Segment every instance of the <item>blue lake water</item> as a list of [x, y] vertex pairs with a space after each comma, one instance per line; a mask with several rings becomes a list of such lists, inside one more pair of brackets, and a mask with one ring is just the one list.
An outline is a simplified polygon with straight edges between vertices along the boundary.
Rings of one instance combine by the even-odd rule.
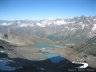
[[41, 44], [37, 44], [36, 47], [39, 48], [55, 48], [57, 47], [53, 45]]
[[54, 53], [44, 52], [44, 54], [43, 52], [44, 56], [51, 60], [52, 63], [58, 63], [62, 61], [63, 59], [64, 61], [64, 57], [62, 57]]

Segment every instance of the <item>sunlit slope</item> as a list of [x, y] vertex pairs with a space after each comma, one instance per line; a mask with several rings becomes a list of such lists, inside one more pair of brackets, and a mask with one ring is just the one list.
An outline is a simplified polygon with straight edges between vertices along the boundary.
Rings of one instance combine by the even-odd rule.
[[[6, 40], [13, 44], [19, 45], [23, 46], [22, 45], [26, 46], [24, 45], [30, 45], [34, 46], [34, 45], [42, 43], [40, 44], [55, 44], [55, 42], [51, 40], [44, 38], [40, 38], [42, 37], [37, 36], [34, 34], [30, 35], [26, 33], [21, 32], [23, 33], [19, 32], [14, 32], [16, 33], [12, 33], [8, 34], [8, 39], [4, 39]], [[3, 38], [2, 37], [2, 39], [3, 39]]]
[[93, 37], [87, 40], [80, 45], [79, 45], [74, 49], [79, 52], [84, 52], [88, 54], [90, 54], [96, 56], [96, 36]]

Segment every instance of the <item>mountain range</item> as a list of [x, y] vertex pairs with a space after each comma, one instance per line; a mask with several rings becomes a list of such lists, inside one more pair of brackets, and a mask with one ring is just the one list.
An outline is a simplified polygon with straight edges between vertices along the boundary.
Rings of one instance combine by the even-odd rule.
[[[79, 46], [83, 44], [88, 40], [93, 37], [96, 36], [96, 16], [82, 16], [78, 17], [62, 19], [47, 19], [34, 21], [32, 20], [0, 20], [0, 35], [2, 38], [3, 34], [8, 34], [9, 38], [13, 43], [14, 41], [18, 43], [32, 45], [39, 43], [54, 44], [59, 45], [64, 47], [65, 46], [74, 48], [78, 48]], [[86, 51], [91, 54], [92, 52], [93, 54], [94, 48], [96, 52], [95, 46], [96, 48], [96, 41], [94, 41], [91, 45], [86, 48], [88, 49], [84, 49], [84, 51], [88, 50]], [[89, 52], [90, 48], [90, 46], [92, 47], [91, 52]]]

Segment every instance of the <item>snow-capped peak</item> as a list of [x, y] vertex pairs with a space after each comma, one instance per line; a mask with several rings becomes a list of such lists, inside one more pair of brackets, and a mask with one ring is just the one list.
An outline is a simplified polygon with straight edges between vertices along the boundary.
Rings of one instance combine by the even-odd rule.
[[1, 23], [0, 25], [5, 26], [13, 25], [11, 24], [13, 23], [9, 23], [3, 22], [5, 23]]

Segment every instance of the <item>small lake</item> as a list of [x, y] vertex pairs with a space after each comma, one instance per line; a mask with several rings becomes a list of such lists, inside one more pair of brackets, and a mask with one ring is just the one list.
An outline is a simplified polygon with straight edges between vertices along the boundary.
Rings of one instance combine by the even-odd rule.
[[53, 45], [41, 44], [37, 44], [36, 47], [39, 48], [57, 48], [57, 47]]
[[44, 56], [51, 60], [52, 63], [58, 63], [64, 60], [64, 57], [62, 57], [54, 53], [44, 52], [44, 54], [43, 52]]

